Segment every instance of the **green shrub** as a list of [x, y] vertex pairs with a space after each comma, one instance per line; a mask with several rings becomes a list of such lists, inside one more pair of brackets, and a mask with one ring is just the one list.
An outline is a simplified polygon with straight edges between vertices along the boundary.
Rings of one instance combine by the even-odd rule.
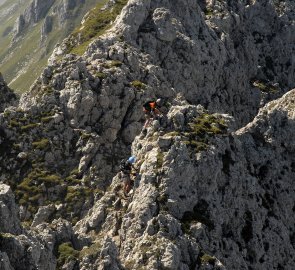
[[58, 256], [57, 263], [58, 267], [60, 267], [70, 260], [75, 259], [77, 259], [79, 255], [79, 251], [75, 250], [70, 242], [66, 242], [68, 243], [62, 243], [58, 248]]
[[226, 131], [226, 127], [225, 123], [223, 119], [218, 119], [216, 116], [208, 114], [204, 114], [196, 118], [192, 123], [188, 123], [194, 135], [201, 137], [203, 137], [207, 135], [221, 134], [225, 132]]
[[208, 254], [203, 254], [200, 258], [201, 263], [202, 265], [209, 264], [214, 265], [216, 260], [216, 259]]
[[199, 152], [207, 150], [209, 145], [203, 142], [199, 141], [192, 140], [190, 141], [184, 141], [185, 144], [195, 149], [196, 152]]
[[9, 126], [12, 127], [19, 127], [20, 125], [20, 123], [13, 119], [12, 118], [9, 122]]
[[206, 16], [212, 16], [213, 14], [213, 9], [211, 8], [205, 8], [204, 12]]
[[96, 77], [102, 80], [102, 79], [106, 78], [106, 74], [102, 72], [98, 72], [95, 74], [95, 78]]
[[48, 117], [43, 117], [41, 118], [41, 122], [45, 123], [49, 122], [54, 118], [51, 116], [46, 116]]
[[43, 150], [47, 148], [49, 145], [49, 140], [46, 138], [44, 138], [39, 141], [33, 142], [32, 145], [35, 149]]
[[103, 67], [107, 68], [120, 67], [123, 63], [120, 61], [116, 60], [112, 60], [112, 61], [107, 62], [103, 64]]
[[36, 123], [32, 123], [24, 126], [21, 126], [21, 130], [25, 132], [26, 131], [28, 131], [38, 126], [38, 124]]
[[274, 93], [278, 92], [278, 89], [275, 87], [271, 85], [269, 85], [262, 81], [256, 80], [253, 82], [253, 86], [257, 87], [261, 92], [268, 93]]
[[130, 84], [134, 87], [138, 89], [144, 89], [146, 86], [144, 83], [138, 80], [135, 80], [130, 83]]
[[173, 137], [181, 135], [180, 132], [176, 131], [171, 131], [173, 132], [169, 132], [165, 134], [165, 136], [170, 137], [170, 136]]
[[157, 155], [157, 164], [156, 164], [158, 169], [162, 167], [164, 159], [164, 155], [160, 150]]

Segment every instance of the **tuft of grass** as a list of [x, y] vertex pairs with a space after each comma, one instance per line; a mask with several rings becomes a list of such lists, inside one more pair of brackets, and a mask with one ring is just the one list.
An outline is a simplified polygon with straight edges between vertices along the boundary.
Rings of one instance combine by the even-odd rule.
[[19, 127], [20, 125], [20, 123], [13, 119], [12, 118], [9, 122], [9, 126], [12, 127]]
[[36, 123], [32, 123], [24, 126], [21, 126], [21, 131], [25, 132], [30, 130], [38, 126], [38, 124]]
[[216, 116], [208, 114], [206, 114], [206, 113], [195, 119], [192, 123], [188, 123], [194, 135], [201, 137], [203, 137], [207, 134], [211, 135], [218, 134], [222, 134], [226, 130], [226, 126], [224, 120], [222, 119], [218, 119]]
[[209, 145], [209, 139], [217, 135], [224, 134], [227, 132], [227, 127], [223, 118], [217, 118], [219, 117], [205, 113], [196, 118], [192, 122], [188, 124], [189, 128], [189, 131], [182, 134], [188, 139], [183, 141], [185, 144], [193, 149], [197, 152], [204, 151], [208, 149]]
[[117, 60], [113, 60], [103, 63], [103, 67], [107, 68], [107, 69], [115, 67], [120, 67], [123, 63], [121, 61]]
[[185, 144], [195, 149], [196, 152], [199, 152], [207, 150], [209, 145], [208, 144], [201, 141], [192, 140], [190, 141], [184, 141]]
[[95, 78], [96, 77], [102, 80], [102, 79], [106, 78], [106, 74], [102, 72], [98, 72], [95, 74]]
[[33, 142], [32, 145], [35, 149], [43, 150], [47, 148], [48, 145], [49, 147], [49, 140], [46, 138], [44, 138], [39, 141]]
[[164, 136], [168, 137], [172, 136], [170, 137], [180, 136], [181, 135], [180, 132], [176, 131], [171, 131], [173, 132], [169, 132], [165, 134], [164, 135]]
[[213, 265], [215, 264], [216, 259], [208, 254], [204, 253], [206, 254], [203, 254], [200, 258], [201, 264], [204, 265], [210, 264]]
[[268, 93], [277, 93], [278, 91], [279, 90], [275, 87], [271, 85], [269, 85], [264, 82], [259, 80], [255, 80], [253, 83], [253, 86], [257, 87], [261, 92]]
[[212, 16], [213, 14], [213, 9], [211, 8], [205, 8], [204, 12], [206, 16]]
[[50, 122], [53, 118], [52, 116], [47, 116], [49, 117], [42, 117], [41, 120], [42, 123], [46, 123]]
[[75, 250], [70, 242], [66, 242], [59, 245], [58, 250], [58, 255], [57, 264], [60, 269], [66, 262], [67, 262], [74, 259], [77, 259], [79, 255], [79, 251]]
[[157, 155], [157, 164], [156, 162], [157, 169], [160, 169], [162, 167], [164, 159], [164, 155], [160, 150]]
[[144, 89], [146, 86], [144, 83], [138, 80], [135, 80], [130, 83], [131, 85], [132, 86], [138, 89]]

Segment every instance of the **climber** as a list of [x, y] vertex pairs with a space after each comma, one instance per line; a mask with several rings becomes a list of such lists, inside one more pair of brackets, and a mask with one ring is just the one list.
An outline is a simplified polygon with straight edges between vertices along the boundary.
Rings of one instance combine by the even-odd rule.
[[131, 188], [131, 177], [133, 174], [132, 170], [136, 171], [136, 170], [133, 164], [135, 163], [136, 159], [136, 157], [132, 156], [127, 159], [129, 160], [122, 160], [120, 166], [120, 177], [123, 182], [124, 185], [123, 188], [124, 195], [127, 196]]
[[143, 112], [144, 110], [146, 120], [144, 126], [144, 131], [151, 123], [151, 122], [157, 118], [157, 116], [162, 115], [160, 108], [161, 99], [157, 99], [156, 101], [154, 100], [150, 100], [143, 104]]

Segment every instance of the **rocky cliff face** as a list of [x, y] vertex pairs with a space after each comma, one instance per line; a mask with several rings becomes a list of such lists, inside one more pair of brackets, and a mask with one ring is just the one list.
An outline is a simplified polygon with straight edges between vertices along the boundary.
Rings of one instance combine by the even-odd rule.
[[132, 153], [138, 157], [139, 176], [136, 180], [133, 198], [131, 204], [121, 200], [122, 205], [118, 204], [116, 191], [118, 182], [116, 177], [113, 181], [113, 193], [109, 192], [99, 201], [88, 215], [74, 227], [80, 236], [98, 230], [103, 240], [103, 251], [108, 255], [104, 262], [104, 270], [110, 265], [115, 269], [120, 269], [122, 263], [127, 269], [195, 269], [291, 269], [294, 265], [294, 224], [290, 216], [294, 209], [294, 188], [292, 182], [294, 178], [294, 143], [291, 138], [294, 127], [294, 109], [295, 89], [278, 100], [271, 102], [262, 108], [254, 120], [245, 127], [235, 132], [229, 132], [232, 120], [226, 115], [210, 115], [200, 106], [184, 105], [173, 106], [169, 111], [164, 130], [156, 121], [146, 136], [137, 137], [132, 146]]
[[[11, 186], [20, 208], [20, 220], [31, 226], [23, 234], [33, 233], [35, 246], [48, 243], [41, 258], [57, 257], [57, 261], [35, 260], [30, 264], [41, 269], [126, 269], [291, 269], [294, 265], [294, 223], [290, 217], [294, 211], [294, 144], [292, 138], [294, 131], [295, 92], [290, 90], [294, 85], [294, 64], [289, 56], [294, 49], [294, 2], [242, 1], [136, 1], [130, 0], [107, 32], [93, 40], [82, 57], [71, 54], [62, 56], [68, 45], [67, 40], [55, 50], [47, 67], [28, 93], [21, 97], [18, 107], [7, 107], [0, 116], [0, 124], [2, 128], [0, 165], [1, 180]], [[132, 196], [127, 201], [122, 194], [118, 174], [118, 162], [131, 154], [137, 157], [138, 174]], [[168, 113], [150, 127], [146, 135], [140, 134], [144, 120], [141, 106], [146, 99], [160, 97], [165, 100]], [[9, 249], [1, 253], [7, 269], [20, 267], [15, 255]], [[105, 10], [116, 10], [124, 1], [111, 1]]]
[[3, 78], [2, 74], [0, 72], [0, 112], [3, 112], [6, 107], [11, 106], [16, 104], [16, 102], [17, 98], [15, 94], [7, 85]]

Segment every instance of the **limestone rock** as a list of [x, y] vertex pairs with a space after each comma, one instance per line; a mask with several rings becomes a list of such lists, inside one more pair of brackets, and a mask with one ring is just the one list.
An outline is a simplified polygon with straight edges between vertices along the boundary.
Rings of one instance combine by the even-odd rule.
[[53, 17], [51, 16], [46, 16], [44, 22], [42, 26], [41, 33], [41, 41], [45, 40], [46, 36], [52, 31], [53, 23]]
[[[184, 269], [292, 269], [294, 258], [294, 222], [291, 218], [294, 206], [294, 103], [294, 69], [290, 56], [294, 50], [294, 1], [211, 1], [130, 0], [105, 34], [92, 41], [83, 55], [64, 54], [66, 41], [58, 46], [47, 67], [28, 93], [21, 96], [19, 107], [7, 107], [0, 117], [0, 141], [1, 145], [0, 178], [14, 187], [21, 207], [21, 220], [30, 222], [34, 218], [34, 228], [17, 235], [8, 235], [0, 241], [2, 254], [6, 253], [13, 268], [20, 269], [28, 265], [41, 269], [55, 269], [55, 260], [53, 253], [61, 243], [70, 242], [83, 258], [69, 259], [63, 267], [67, 269]], [[122, 182], [118, 174], [119, 161], [131, 154], [137, 157], [137, 170], [134, 186], [128, 197], [122, 194]], [[145, 120], [142, 105], [145, 101], [159, 97], [163, 98], [167, 113], [157, 118], [145, 132], [140, 133]], [[49, 219], [49, 212], [37, 208], [54, 202], [56, 210]], [[63, 8], [72, 8], [73, 2], [62, 1]], [[2, 211], [10, 213], [5, 203]], [[29, 246], [30, 252], [25, 253], [24, 246]], [[114, 7], [116, 1], [111, 1], [109, 7]], [[48, 222], [54, 218], [50, 226], [42, 221]], [[25, 263], [18, 261], [23, 256]]]
[[3, 233], [8, 233], [17, 234], [21, 233], [21, 229], [20, 222], [18, 215], [18, 208], [16, 204], [15, 203], [14, 196], [9, 186], [4, 184], [0, 184], [0, 200], [1, 208], [0, 206], [1, 216], [0, 231]]
[[8, 256], [7, 255], [4, 251], [4, 253], [0, 252], [0, 261], [1, 269], [6, 270], [13, 270], [13, 268], [10, 263], [9, 260]]
[[44, 206], [39, 208], [37, 213], [36, 214], [32, 223], [31, 226], [34, 227], [38, 225], [43, 222], [47, 222], [49, 217], [52, 215], [55, 210], [55, 209], [54, 205], [47, 205], [49, 206]]

